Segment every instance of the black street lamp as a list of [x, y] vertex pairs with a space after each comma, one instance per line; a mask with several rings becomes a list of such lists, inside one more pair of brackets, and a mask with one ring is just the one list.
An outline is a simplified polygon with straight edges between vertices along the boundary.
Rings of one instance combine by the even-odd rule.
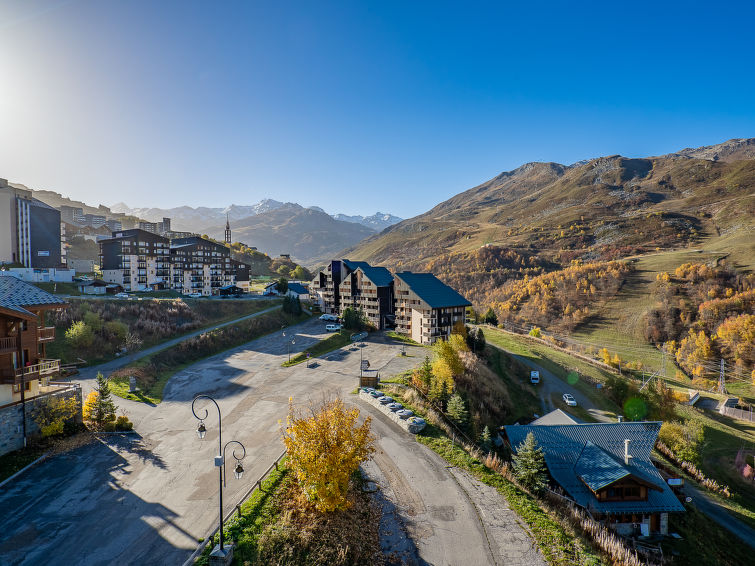
[[[295, 343], [295, 336], [289, 341], [287, 341], [287, 346], [288, 362], [292, 361], [291, 360], [290, 351], [291, 346], [296, 344]], [[283, 331], [283, 335], [284, 339], [286, 337], [286, 333], [284, 332]]]
[[204, 421], [208, 416], [208, 410], [204, 408], [204, 416], [199, 416], [195, 410], [195, 403], [201, 399], [208, 399], [216, 406], [218, 414], [218, 433], [219, 451], [214, 461], [219, 470], [219, 548], [221, 556], [226, 557], [224, 549], [223, 520], [223, 488], [226, 484], [225, 453], [228, 446], [234, 444], [239, 446], [242, 452], [240, 458], [236, 453], [236, 447], [233, 448], [232, 455], [236, 461], [234, 472], [236, 479], [241, 479], [243, 475], [244, 471], [241, 461], [245, 458], [246, 453], [245, 448], [241, 442], [234, 440], [228, 441], [224, 446], [222, 443], [222, 421], [221, 412], [218, 404], [215, 399], [207, 395], [202, 394], [195, 397], [192, 403], [191, 409], [193, 414], [200, 422], [196, 430], [198, 438], [202, 440], [206, 435], [207, 430]]

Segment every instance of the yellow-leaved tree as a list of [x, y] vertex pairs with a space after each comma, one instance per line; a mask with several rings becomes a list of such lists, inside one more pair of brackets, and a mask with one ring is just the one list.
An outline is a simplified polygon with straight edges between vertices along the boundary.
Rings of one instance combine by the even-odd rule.
[[284, 433], [284, 441], [288, 456], [288, 462], [303, 496], [319, 511], [326, 512], [347, 508], [350, 504], [347, 497], [351, 476], [374, 451], [374, 437], [370, 431], [371, 418], [367, 417], [362, 424], [358, 424], [359, 411], [355, 408], [347, 409], [340, 397], [322, 402], [319, 406], [310, 405], [308, 416], [294, 410], [293, 401], [289, 398], [289, 412]]
[[85, 421], [92, 421], [92, 411], [98, 400], [98, 395], [97, 391], [93, 390], [87, 396], [84, 402], [82, 410], [82, 416]]

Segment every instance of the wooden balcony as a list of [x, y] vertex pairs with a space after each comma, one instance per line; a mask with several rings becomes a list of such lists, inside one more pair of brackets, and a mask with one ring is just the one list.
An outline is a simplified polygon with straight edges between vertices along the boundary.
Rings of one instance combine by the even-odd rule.
[[38, 327], [37, 331], [38, 333], [38, 342], [49, 342], [55, 340], [55, 327]]
[[54, 360], [44, 359], [40, 363], [15, 369], [11, 368], [6, 368], [0, 369], [0, 383], [7, 384], [13, 384], [22, 383], [39, 379], [42, 377], [57, 375], [60, 370], [60, 360]]
[[0, 354], [11, 353], [18, 350], [18, 336], [0, 337]]

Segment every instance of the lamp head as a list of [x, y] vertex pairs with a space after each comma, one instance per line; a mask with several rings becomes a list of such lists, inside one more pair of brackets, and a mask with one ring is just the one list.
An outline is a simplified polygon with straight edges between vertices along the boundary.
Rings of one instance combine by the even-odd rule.
[[244, 471], [240, 461], [237, 461], [237, 465], [234, 470], [234, 474], [236, 478], [237, 479], [241, 479], [243, 475]]
[[206, 428], [203, 421], [200, 421], [200, 423], [198, 427], [196, 432], [197, 432], [198, 437], [200, 440], [204, 438], [206, 434]]

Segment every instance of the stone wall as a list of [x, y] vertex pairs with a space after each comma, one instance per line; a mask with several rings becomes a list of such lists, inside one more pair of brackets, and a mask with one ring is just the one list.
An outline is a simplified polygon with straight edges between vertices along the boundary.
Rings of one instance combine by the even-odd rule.
[[[34, 411], [36, 407], [46, 403], [53, 398], [76, 398], [81, 408], [82, 396], [80, 385], [76, 384], [69, 387], [63, 388], [59, 391], [43, 395], [27, 400], [24, 407], [20, 402], [0, 408], [0, 455], [4, 454], [24, 447], [23, 430], [23, 416], [25, 408], [27, 440], [39, 435], [39, 427], [33, 419]], [[81, 420], [80, 413], [77, 420]]]

